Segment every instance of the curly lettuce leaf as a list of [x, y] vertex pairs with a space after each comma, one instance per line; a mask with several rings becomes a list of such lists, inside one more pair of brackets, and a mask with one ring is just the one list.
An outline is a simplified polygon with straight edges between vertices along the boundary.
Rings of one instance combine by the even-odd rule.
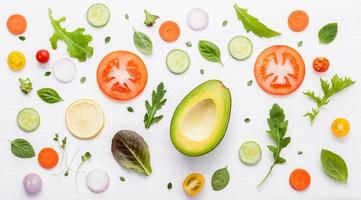
[[93, 47], [89, 46], [89, 44], [92, 40], [92, 36], [87, 34], [84, 34], [85, 29], [83, 28], [78, 28], [72, 32], [68, 32], [65, 28], [61, 27], [60, 23], [64, 22], [67, 19], [64, 17], [59, 18], [61, 19], [55, 20], [52, 16], [52, 12], [49, 8], [48, 13], [53, 29], [54, 27], [54, 32], [52, 36], [50, 38], [51, 45], [54, 50], [57, 49], [57, 44], [59, 40], [61, 40], [66, 43], [68, 52], [71, 57], [78, 59], [78, 61], [82, 62], [87, 61], [85, 60], [93, 55]]

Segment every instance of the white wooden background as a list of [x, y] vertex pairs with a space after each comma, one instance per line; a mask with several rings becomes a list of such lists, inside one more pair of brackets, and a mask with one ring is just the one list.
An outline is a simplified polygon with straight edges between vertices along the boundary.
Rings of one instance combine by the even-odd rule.
[[[309, 88], [320, 92], [319, 77], [329, 79], [334, 73], [350, 76], [357, 81], [361, 80], [360, 60], [361, 46], [361, 0], [338, 1], [334, 0], [305, 1], [287, 0], [210, 1], [206, 0], [191, 1], [141, 0], [130, 1], [122, 0], [61, 0], [2, 0], [0, 11], [0, 92], [0, 138], [5, 140], [0, 141], [0, 200], [38, 199], [134, 199], [138, 200], [155, 199], [165, 199], [169, 200], [188, 199], [182, 190], [181, 184], [186, 175], [192, 172], [200, 172], [205, 175], [207, 183], [203, 192], [193, 199], [213, 200], [224, 199], [360, 199], [361, 177], [361, 124], [360, 120], [361, 106], [360, 82], [335, 97], [321, 112], [312, 127], [302, 115], [315, 105], [301, 93]], [[214, 78], [222, 80], [232, 91], [232, 113], [227, 135], [215, 150], [205, 156], [194, 158], [185, 157], [173, 148], [169, 136], [169, 126], [173, 111], [179, 102], [189, 91], [202, 82]], [[149, 57], [141, 55], [149, 71], [149, 81], [144, 92], [137, 98], [127, 103], [115, 103], [104, 96], [98, 88], [95, 75], [98, 63], [104, 55], [113, 50], [125, 49], [138, 53], [132, 42], [132, 26], [150, 36], [154, 44], [154, 54]], [[103, 194], [93, 194], [86, 187], [83, 173], [79, 177], [79, 194], [75, 191], [73, 174], [66, 178], [52, 175], [58, 170], [45, 170], [39, 167], [36, 158], [24, 160], [18, 159], [11, 154], [8, 139], [26, 138], [33, 144], [36, 152], [47, 146], [56, 147], [51, 137], [57, 132], [68, 136], [70, 155], [79, 148], [81, 152], [90, 151], [93, 155], [92, 160], [84, 165], [84, 171], [99, 167], [109, 172], [111, 179], [110, 188]], [[259, 52], [273, 44], [284, 44], [294, 47], [302, 54], [307, 65], [307, 74], [301, 87], [292, 95], [285, 97], [274, 97], [263, 92], [256, 83], [251, 87], [246, 86], [247, 81], [253, 78], [253, 65]], [[53, 31], [47, 15], [47, 8], [52, 8], [55, 19], [66, 15], [67, 21], [63, 24], [69, 31], [82, 25], [93, 37], [94, 55], [86, 62], [78, 64], [77, 80], [65, 85], [58, 82], [52, 77], [43, 77], [44, 72], [51, 69], [51, 64], [57, 59], [68, 55], [61, 41], [57, 51], [51, 50], [51, 62], [45, 66], [38, 65], [33, 54], [40, 48], [51, 49], [48, 39]], [[138, 132], [144, 137], [150, 147], [153, 172], [148, 178], [123, 169], [114, 160], [110, 150], [111, 138], [120, 129], [130, 129]], [[106, 124], [102, 133], [91, 141], [78, 140], [67, 132], [64, 121], [64, 113], [69, 104], [80, 98], [90, 98], [100, 103], [105, 110]], [[271, 143], [265, 132], [267, 128], [266, 119], [270, 106], [277, 101], [284, 109], [289, 122], [288, 135], [292, 136], [292, 143], [281, 153], [287, 160], [287, 164], [276, 166], [270, 178], [260, 190], [255, 186], [265, 174], [272, 162], [272, 157], [266, 146]], [[161, 80], [166, 84], [168, 102], [161, 111], [166, 116], [161, 122], [147, 130], [143, 128], [144, 100], [150, 98], [151, 92]], [[322, 172], [319, 155], [322, 148], [327, 148], [343, 156], [348, 165], [349, 179], [347, 186], [333, 181]], [[238, 3], [270, 27], [282, 32], [282, 36], [271, 39], [262, 39], [244, 31], [242, 24], [236, 18], [232, 5]], [[176, 76], [168, 71], [165, 65], [165, 56], [172, 48], [182, 48], [191, 55], [192, 66], [185, 74]], [[248, 60], [241, 62], [233, 60], [229, 55], [226, 48], [230, 38], [240, 34], [246, 35], [253, 41], [254, 53]], [[85, 14], [88, 6], [96, 2], [107, 3], [111, 12], [111, 20], [106, 27], [99, 29], [92, 28], [86, 21]], [[33, 107], [41, 113], [41, 127], [34, 133], [23, 133], [16, 125], [16, 113], [23, 107]], [[241, 144], [248, 140], [256, 140], [263, 148], [263, 157], [260, 163], [252, 168], [244, 165], [238, 160], [238, 150]], [[205, 39], [215, 42], [221, 49], [224, 67], [206, 61], [200, 57], [196, 47], [198, 39]], [[187, 27], [185, 18], [188, 11], [195, 7], [201, 7], [208, 12], [210, 19], [208, 28], [201, 32], [192, 31]], [[6, 28], [7, 17], [14, 13], [23, 13], [29, 22], [25, 42], [9, 34]], [[310, 186], [305, 192], [296, 192], [288, 185], [288, 176], [292, 170], [301, 167], [307, 169], [313, 178]], [[294, 9], [306, 9], [311, 19], [307, 29], [301, 33], [292, 33], [287, 26], [287, 16]], [[161, 22], [170, 19], [178, 22], [182, 30], [179, 40], [171, 44], [163, 42], [158, 35], [158, 29]], [[42, 192], [33, 198], [27, 197], [22, 187], [22, 178], [31, 171], [41, 175], [44, 184]], [[231, 180], [227, 188], [219, 192], [213, 192], [210, 183], [211, 175], [215, 170], [227, 165], [231, 175]], [[335, 41], [327, 46], [318, 44], [317, 33], [319, 28], [330, 22], [339, 22], [339, 32]], [[27, 65], [23, 71], [16, 73], [7, 68], [6, 59], [9, 51], [20, 50], [27, 56]], [[49, 106], [37, 98], [35, 91], [42, 87], [52, 87], [59, 91], [65, 101]], [[348, 136], [342, 139], [335, 138], [330, 131], [330, 124], [335, 117], [345, 117], [351, 122], [351, 130]], [[327, 73], [320, 75], [311, 70], [311, 62], [315, 56], [327, 56], [332, 64]], [[34, 92], [26, 97], [18, 89], [18, 77], [28, 77], [33, 80]], [[143, 11], [144, 7], [161, 17], [153, 28], [143, 26]], [[135, 113], [127, 113], [126, 106], [134, 106]], [[87, 82], [81, 86], [79, 79], [83, 76], [87, 76]], [[193, 48], [187, 48], [184, 43], [189, 40], [193, 43]], [[110, 44], [104, 44], [104, 38], [109, 35], [111, 40]], [[173, 189], [168, 192], [167, 183], [173, 182]], [[249, 124], [242, 122], [245, 117], [252, 118]], [[229, 21], [227, 28], [221, 25], [224, 19]], [[301, 39], [304, 43], [300, 49], [296, 45]], [[120, 182], [118, 176], [125, 176], [126, 182]], [[126, 13], [131, 17], [128, 21], [123, 18]], [[205, 71], [204, 76], [198, 72], [202, 67]], [[299, 150], [304, 151], [303, 155], [296, 155]]]

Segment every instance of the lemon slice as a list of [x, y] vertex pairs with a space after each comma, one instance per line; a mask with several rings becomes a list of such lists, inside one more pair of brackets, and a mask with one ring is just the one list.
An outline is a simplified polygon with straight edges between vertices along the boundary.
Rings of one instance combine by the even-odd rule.
[[65, 119], [68, 130], [76, 137], [82, 139], [88, 139], [94, 137], [100, 133], [104, 126], [104, 114], [102, 109], [99, 104], [92, 100], [86, 99], [82, 99], [76, 101], [69, 106], [66, 113]]

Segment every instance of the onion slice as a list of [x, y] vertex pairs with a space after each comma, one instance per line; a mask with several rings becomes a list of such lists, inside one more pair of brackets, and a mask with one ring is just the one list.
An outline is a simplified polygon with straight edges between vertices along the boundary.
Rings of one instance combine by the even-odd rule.
[[77, 71], [75, 62], [72, 59], [68, 58], [61, 58], [55, 62], [52, 69], [55, 79], [63, 83], [68, 83], [74, 80]]
[[208, 24], [209, 20], [207, 12], [200, 8], [195, 8], [190, 11], [189, 12], [187, 16], [187, 23], [190, 28], [197, 31], [200, 31], [206, 28]]

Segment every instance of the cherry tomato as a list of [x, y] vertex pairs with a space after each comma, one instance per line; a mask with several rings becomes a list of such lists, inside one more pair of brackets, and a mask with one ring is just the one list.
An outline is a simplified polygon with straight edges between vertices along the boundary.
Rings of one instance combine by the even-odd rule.
[[139, 56], [135, 54], [128, 51], [114, 51], [105, 56], [100, 63], [98, 67], [97, 74], [97, 81], [99, 86], [103, 93], [113, 99], [121, 101], [126, 101], [136, 97], [143, 91], [147, 82], [148, 74], [146, 66]]
[[39, 63], [47, 63], [49, 61], [50, 55], [48, 51], [44, 49], [40, 50], [36, 53], [36, 58]]
[[196, 195], [197, 194], [202, 191], [203, 188], [205, 183], [205, 180], [203, 175], [198, 173], [193, 173], [189, 175], [188, 175], [184, 181], [183, 182], [183, 188], [187, 195], [192, 196]]
[[337, 118], [332, 122], [331, 129], [332, 133], [337, 137], [343, 137], [347, 135], [350, 129], [350, 125], [348, 121], [349, 120], [347, 120], [343, 118]]
[[323, 57], [318, 57], [314, 59], [313, 64], [313, 69], [318, 72], [326, 72], [328, 70], [329, 66], [329, 60], [327, 58]]
[[301, 55], [294, 49], [290, 47], [282, 45], [276, 45], [268, 48], [263, 51], [258, 57], [254, 66], [254, 72], [255, 78], [259, 86], [266, 92], [270, 94], [277, 95], [286, 95], [291, 93], [295, 91], [302, 83], [304, 79], [305, 73], [305, 64], [303, 59]]

